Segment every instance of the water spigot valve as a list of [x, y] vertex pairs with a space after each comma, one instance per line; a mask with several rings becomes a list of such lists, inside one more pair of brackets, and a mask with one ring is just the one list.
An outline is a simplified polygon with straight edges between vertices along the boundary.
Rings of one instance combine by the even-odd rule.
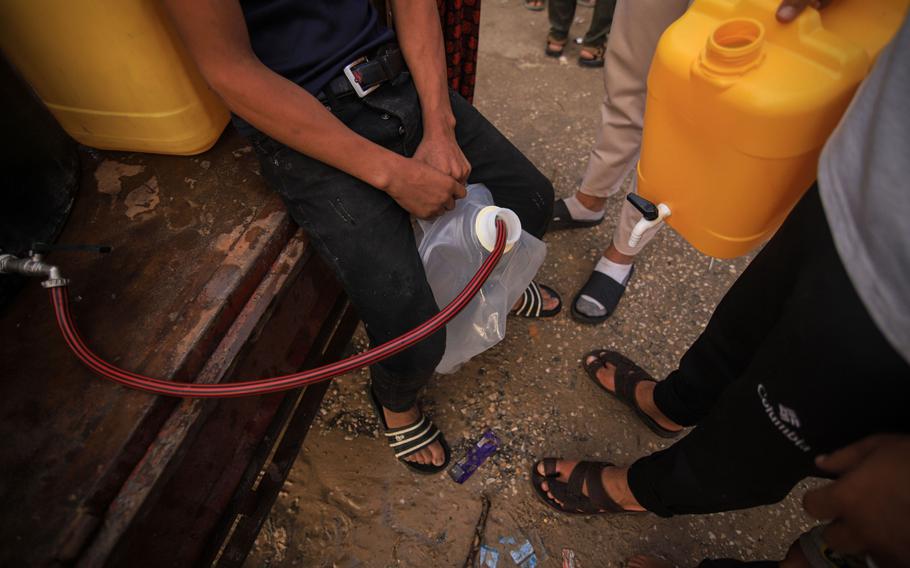
[[639, 211], [646, 220], [651, 221], [657, 220], [659, 215], [658, 208], [655, 204], [644, 198], [634, 193], [629, 193], [626, 197], [629, 202]]

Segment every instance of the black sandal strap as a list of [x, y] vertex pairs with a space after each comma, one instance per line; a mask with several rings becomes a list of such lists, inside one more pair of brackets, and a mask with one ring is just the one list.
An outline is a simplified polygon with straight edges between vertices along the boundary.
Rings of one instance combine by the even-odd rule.
[[423, 414], [420, 419], [412, 425], [388, 430], [385, 434], [388, 440], [389, 445], [395, 453], [395, 457], [399, 459], [407, 457], [422, 449], [437, 439], [440, 435], [440, 431], [433, 422]]
[[583, 462], [578, 463], [569, 476], [567, 483], [567, 491], [569, 496], [575, 499], [585, 499], [583, 492], [583, 487], [587, 472], [589, 462]]
[[556, 468], [559, 458], [545, 458], [542, 462], [544, 469], [544, 477], [551, 478], [558, 477], [558, 472]]
[[[444, 436], [427, 416], [422, 414], [416, 422], [403, 427], [389, 428], [385, 418], [383, 409], [372, 388], [368, 387], [368, 393], [371, 404], [382, 427], [387, 440], [399, 462], [415, 473], [428, 475], [439, 473], [448, 467], [451, 457], [451, 451]], [[437, 440], [442, 448], [444, 455], [444, 463], [438, 466], [430, 464], [422, 464], [406, 460], [407, 457], [424, 447]], [[411, 440], [408, 439], [423, 433], [417, 439]], [[402, 436], [401, 440], [396, 438]]]
[[[556, 315], [561, 311], [562, 303], [558, 293], [551, 288], [545, 285], [539, 284], [535, 281], [531, 281], [527, 288], [523, 292], [520, 305], [511, 312], [514, 315], [529, 318], [551, 317]], [[559, 302], [555, 308], [548, 310], [544, 308], [544, 303], [542, 291], [544, 291]]]
[[643, 381], [653, 381], [653, 379], [637, 366], [626, 361], [621, 360], [614, 363], [616, 367], [615, 375], [615, 384], [616, 396], [621, 400], [634, 407], [639, 406], [635, 397], [635, 391], [638, 384]]
[[555, 231], [567, 229], [588, 228], [599, 225], [605, 220], [605, 215], [595, 220], [579, 220], [572, 217], [564, 199], [559, 199], [554, 201], [553, 212], [547, 231]]
[[[673, 438], [678, 436], [683, 430], [669, 430], [664, 428], [641, 409], [635, 397], [635, 392], [637, 384], [643, 381], [656, 382], [650, 375], [630, 359], [616, 352], [604, 350], [587, 353], [583, 362], [583, 366], [590, 380], [610, 395], [615, 397], [632, 409], [645, 425], [656, 434], [665, 438]], [[608, 364], [615, 366], [614, 379], [614, 391], [610, 391], [600, 383], [596, 376], [597, 369]], [[589, 363], [587, 359], [592, 356], [596, 358]]]
[[[604, 357], [608, 356], [610, 352], [605, 350], [601, 350], [598, 352], [592, 352], [587, 354], [583, 360], [583, 366], [586, 371], [592, 378], [596, 376], [596, 372], [608, 362]], [[586, 360], [593, 355], [595, 357], [589, 362]]]
[[[556, 508], [563, 511], [584, 514], [615, 513], [629, 512], [620, 506], [606, 493], [601, 480], [601, 473], [604, 468], [614, 466], [607, 462], [599, 462], [583, 461], [578, 463], [571, 473], [567, 482], [548, 480], [549, 491], [564, 506]], [[587, 482], [588, 495], [583, 495], [584, 482]], [[550, 503], [555, 507], [555, 503]]]
[[634, 272], [634, 266], [623, 283], [619, 283], [611, 277], [597, 270], [593, 271], [584, 285], [578, 293], [573, 304], [577, 303], [579, 298], [583, 295], [589, 296], [605, 307], [606, 315], [597, 317], [605, 319], [615, 311], [620, 301], [626, 290], [627, 285]]
[[551, 223], [561, 223], [573, 221], [571, 214], [563, 199], [557, 199], [553, 205], [553, 211], [551, 219]]
[[525, 317], [539, 317], [543, 306], [543, 301], [540, 287], [536, 282], [532, 281], [526, 289], [524, 295], [528, 299]]
[[603, 486], [602, 477], [602, 472], [608, 465], [603, 463], [593, 462], [582, 462], [589, 464], [586, 473], [586, 477], [589, 501], [601, 510], [612, 512], [623, 512], [624, 510], [617, 502], [610, 497]]

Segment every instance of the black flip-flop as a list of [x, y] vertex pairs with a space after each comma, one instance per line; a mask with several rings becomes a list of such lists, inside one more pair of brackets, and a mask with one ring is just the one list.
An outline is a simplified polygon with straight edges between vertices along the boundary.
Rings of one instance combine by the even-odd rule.
[[554, 231], [581, 228], [590, 228], [601, 224], [604, 220], [604, 216], [597, 220], [577, 220], [572, 217], [570, 212], [565, 204], [564, 199], [554, 201], [553, 214], [547, 229], [549, 231]]
[[[396, 458], [409, 469], [419, 474], [430, 475], [439, 473], [445, 470], [450, 462], [451, 454], [450, 448], [440, 430], [423, 412], [415, 423], [401, 427], [389, 428], [385, 420], [381, 405], [373, 392], [372, 388], [368, 386], [369, 397], [375, 412], [383, 428], [384, 435]], [[443, 465], [424, 464], [408, 461], [404, 459], [425, 447], [437, 440], [443, 448], [445, 459]]]
[[[528, 318], [545, 318], [552, 317], [560, 313], [562, 306], [562, 301], [560, 295], [553, 289], [545, 285], [532, 281], [523, 293], [519, 306], [511, 311], [512, 314]], [[552, 297], [557, 299], [558, 303], [555, 308], [547, 310], [543, 308], [544, 303], [541, 290], [545, 291]]]
[[[643, 381], [657, 382], [648, 373], [628, 358], [616, 352], [607, 350], [596, 350], [586, 354], [582, 360], [582, 365], [589, 378], [594, 384], [607, 393], [616, 398], [632, 409], [644, 424], [658, 436], [669, 439], [678, 437], [683, 431], [669, 430], [661, 426], [641, 409], [636, 400], [634, 395], [637, 384]], [[603, 367], [607, 363], [612, 364], [616, 369], [614, 375], [615, 392], [608, 389], [598, 380], [596, 373], [599, 368]], [[590, 363], [586, 362], [593, 355], [594, 359]]]
[[[559, 474], [556, 469], [557, 458], [545, 458], [533, 465], [531, 471], [531, 481], [535, 494], [546, 505], [559, 512], [571, 515], [640, 514], [644, 512], [625, 510], [608, 495], [602, 484], [601, 473], [604, 468], [614, 466], [610, 462], [580, 461], [572, 471], [567, 482], [558, 481]], [[553, 500], [540, 486], [545, 480], [548, 485], [550, 492], [560, 503]], [[590, 494], [586, 497], [582, 491], [585, 480]], [[538, 466], [543, 463], [545, 474], [541, 475], [538, 471]]]
[[[620, 283], [603, 273], [594, 269], [585, 284], [574, 297], [571, 308], [572, 318], [581, 323], [592, 324], [598, 324], [609, 318], [616, 309], [634, 272], [634, 265], [626, 278], [624, 283]], [[601, 316], [590, 316], [578, 310], [577, 304], [582, 295], [587, 295], [596, 300], [604, 306], [606, 313]]]
[[545, 8], [545, 3], [546, 2], [542, 1], [538, 4], [533, 4], [532, 1], [534, 0], [524, 0], [524, 4], [525, 8], [531, 11], [543, 11]]

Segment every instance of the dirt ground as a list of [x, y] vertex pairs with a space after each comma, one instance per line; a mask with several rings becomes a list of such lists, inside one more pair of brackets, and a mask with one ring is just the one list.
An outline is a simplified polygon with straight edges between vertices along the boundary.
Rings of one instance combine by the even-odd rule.
[[[382, 440], [365, 395], [366, 373], [341, 377], [330, 390], [293, 471], [246, 565], [251, 566], [389, 567], [464, 566], [485, 497], [491, 504], [483, 542], [500, 550], [499, 567], [515, 566], [500, 538], [530, 539], [543, 567], [561, 566], [561, 549], [573, 548], [582, 567], [621, 566], [632, 553], [645, 552], [661, 555], [680, 566], [694, 566], [703, 557], [781, 558], [789, 543], [810, 523], [798, 507], [803, 485], [781, 504], [734, 513], [662, 519], [652, 515], [587, 518], [560, 516], [539, 503], [529, 488], [528, 467], [541, 456], [590, 457], [626, 463], [666, 445], [637, 421], [622, 405], [606, 397], [587, 381], [579, 365], [581, 354], [601, 346], [623, 351], [659, 377], [670, 371], [704, 326], [718, 301], [749, 260], [711, 261], [670, 230], [663, 230], [638, 260], [634, 279], [619, 311], [603, 326], [577, 325], [566, 312], [548, 321], [509, 320], [508, 338], [452, 375], [433, 378], [422, 402], [458, 452], [489, 427], [502, 438], [503, 448], [462, 486], [445, 476], [417, 477], [395, 462]], [[555, 184], [558, 196], [569, 196], [579, 184], [599, 122], [599, 104], [603, 95], [602, 72], [576, 66], [577, 47], [570, 46], [563, 61], [544, 57], [547, 15], [523, 10], [521, 0], [484, 0], [476, 104]], [[612, 233], [611, 221], [595, 229], [546, 235], [550, 253], [538, 279], [559, 289], [567, 303], [582, 284]], [[592, 9], [578, 7], [573, 37], [584, 34]], [[608, 221], [620, 211], [621, 194], [609, 200]], [[364, 349], [366, 341], [359, 334], [351, 349]]]

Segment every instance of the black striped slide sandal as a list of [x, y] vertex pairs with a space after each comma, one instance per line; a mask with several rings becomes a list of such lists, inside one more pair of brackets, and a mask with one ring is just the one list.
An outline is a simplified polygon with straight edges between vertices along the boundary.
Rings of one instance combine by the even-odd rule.
[[[523, 293], [522, 297], [519, 299], [518, 306], [512, 310], [511, 314], [529, 318], [543, 318], [552, 317], [560, 313], [562, 306], [562, 302], [558, 293], [548, 286], [532, 281]], [[555, 308], [548, 310], [544, 309], [544, 304], [543, 297], [541, 293], [542, 290], [547, 292], [550, 296], [555, 298], [560, 301]]]
[[[423, 412], [416, 422], [402, 427], [389, 428], [386, 422], [382, 407], [372, 390], [368, 387], [371, 402], [378, 418], [383, 428], [383, 433], [396, 458], [409, 469], [417, 473], [428, 475], [436, 474], [445, 470], [449, 464], [451, 456], [451, 451], [442, 433], [438, 428]], [[434, 442], [438, 441], [442, 447], [445, 455], [444, 463], [438, 466], [431, 464], [422, 464], [405, 459]]]

